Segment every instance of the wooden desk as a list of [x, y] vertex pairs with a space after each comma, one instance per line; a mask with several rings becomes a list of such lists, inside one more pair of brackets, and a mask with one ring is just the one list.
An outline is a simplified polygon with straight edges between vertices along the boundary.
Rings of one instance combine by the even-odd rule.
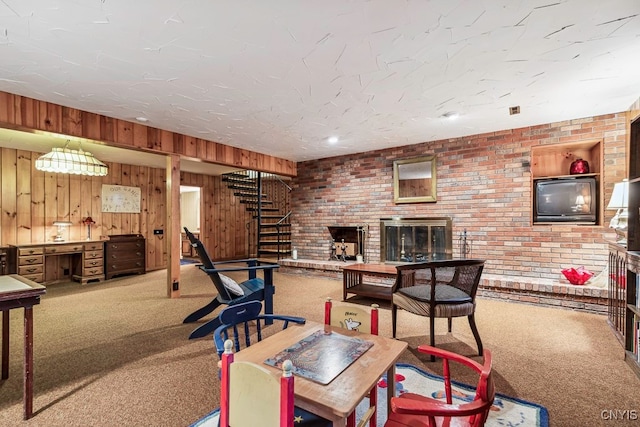
[[[388, 378], [395, 378], [395, 363], [406, 348], [408, 343], [384, 337], [356, 332], [308, 321], [305, 325], [293, 325], [235, 354], [234, 361], [248, 361], [258, 364], [274, 372], [274, 375], [281, 375], [281, 370], [262, 363], [267, 359], [315, 332], [327, 328], [343, 335], [355, 336], [372, 342], [375, 344], [326, 386], [299, 376], [295, 376], [295, 405], [312, 413], [332, 421], [334, 426], [345, 426], [346, 419], [386, 371]], [[388, 411], [390, 411], [390, 398], [395, 395], [395, 381], [388, 381]]]
[[[16, 245], [17, 251], [17, 273], [32, 281], [47, 284], [54, 283], [65, 278], [71, 278], [85, 284], [90, 281], [101, 281], [105, 279], [104, 268], [104, 241], [81, 241], [79, 242], [52, 242], [32, 244]], [[59, 273], [68, 270], [63, 274]]]
[[9, 374], [9, 313], [11, 309], [24, 307], [24, 389], [23, 393], [24, 411], [24, 420], [28, 419], [32, 416], [33, 408], [32, 402], [33, 392], [33, 306], [40, 303], [40, 296], [45, 294], [46, 290], [44, 286], [18, 275], [10, 275], [0, 276], [0, 309], [3, 313], [2, 344], [2, 380], [7, 379]]
[[395, 265], [383, 264], [353, 264], [343, 267], [343, 300], [347, 299], [347, 293], [351, 293], [374, 298], [387, 300], [391, 301], [391, 286], [381, 284], [379, 285], [363, 283], [363, 276], [372, 276], [382, 278], [395, 278], [397, 274], [397, 270]]

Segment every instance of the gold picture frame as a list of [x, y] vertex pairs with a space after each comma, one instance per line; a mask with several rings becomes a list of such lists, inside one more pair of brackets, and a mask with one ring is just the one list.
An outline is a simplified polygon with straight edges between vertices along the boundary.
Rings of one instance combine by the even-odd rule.
[[393, 164], [394, 194], [394, 201], [396, 204], [403, 203], [428, 203], [437, 201], [436, 155], [427, 155], [414, 158], [395, 160]]

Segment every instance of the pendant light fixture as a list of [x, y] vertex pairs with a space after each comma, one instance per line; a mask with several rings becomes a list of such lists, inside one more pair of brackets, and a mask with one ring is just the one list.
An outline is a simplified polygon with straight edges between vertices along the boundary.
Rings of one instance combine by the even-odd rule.
[[35, 165], [36, 169], [47, 172], [73, 174], [93, 176], [106, 176], [108, 172], [108, 168], [104, 163], [97, 159], [90, 153], [82, 150], [81, 146], [76, 150], [68, 148], [69, 140], [63, 148], [54, 147], [51, 152], [41, 156], [37, 159]]

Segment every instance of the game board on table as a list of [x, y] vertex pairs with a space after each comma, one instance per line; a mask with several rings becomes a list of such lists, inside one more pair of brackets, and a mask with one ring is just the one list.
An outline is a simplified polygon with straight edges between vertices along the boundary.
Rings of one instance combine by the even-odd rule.
[[265, 364], [276, 367], [282, 367], [282, 363], [286, 360], [290, 360], [293, 365], [293, 373], [324, 385], [329, 383], [370, 348], [374, 343], [355, 337], [347, 336], [334, 332], [317, 331], [274, 356], [264, 361]]

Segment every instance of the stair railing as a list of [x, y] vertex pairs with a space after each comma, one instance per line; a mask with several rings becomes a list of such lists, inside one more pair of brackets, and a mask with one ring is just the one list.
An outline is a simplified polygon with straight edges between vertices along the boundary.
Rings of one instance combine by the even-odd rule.
[[281, 245], [281, 225], [285, 220], [289, 218], [292, 212], [290, 210], [286, 215], [276, 222], [277, 244], [277, 259], [279, 262], [281, 253], [280, 249]]

